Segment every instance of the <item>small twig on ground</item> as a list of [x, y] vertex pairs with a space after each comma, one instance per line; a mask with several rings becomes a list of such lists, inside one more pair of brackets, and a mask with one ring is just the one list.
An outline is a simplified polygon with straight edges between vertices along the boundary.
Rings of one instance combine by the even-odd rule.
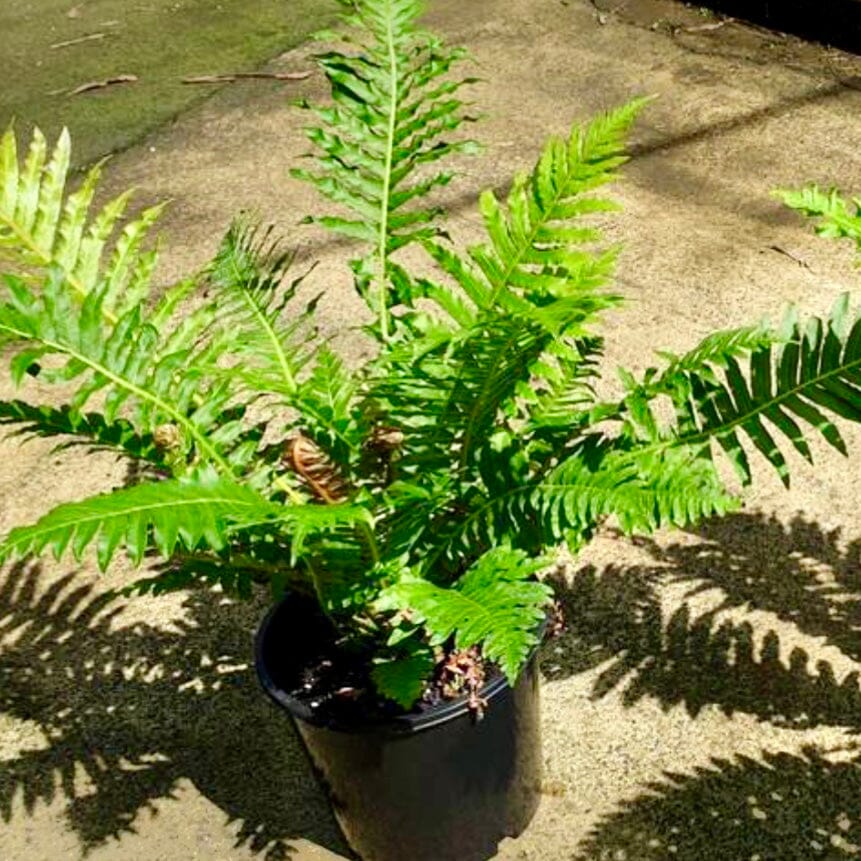
[[54, 43], [49, 46], [51, 50], [69, 47], [87, 42], [100, 40], [105, 38], [107, 34], [103, 32], [98, 32], [79, 37], [74, 39]]
[[138, 82], [138, 76], [131, 74], [121, 74], [99, 81], [93, 81], [85, 83], [74, 89], [69, 91], [68, 95], [73, 96], [119, 84]]
[[716, 22], [676, 28], [676, 32], [685, 32], [690, 33], [706, 31], [711, 31], [719, 29], [728, 24], [734, 23], [736, 19], [729, 17]]
[[228, 83], [243, 79], [297, 80], [308, 78], [313, 74], [310, 70], [300, 72], [242, 72], [186, 77], [182, 79], [182, 84], [213, 84]]
[[788, 251], [777, 245], [769, 245], [767, 248], [785, 256], [792, 260], [800, 266], [809, 270], [811, 270], [810, 265], [800, 258]]
[[599, 6], [595, 0], [591, 0], [591, 4], [595, 9], [597, 14], [596, 17], [599, 24], [604, 25], [608, 23], [610, 16], [619, 12], [623, 7], [627, 5], [628, 0], [622, 0], [613, 7], [608, 9], [604, 9]]

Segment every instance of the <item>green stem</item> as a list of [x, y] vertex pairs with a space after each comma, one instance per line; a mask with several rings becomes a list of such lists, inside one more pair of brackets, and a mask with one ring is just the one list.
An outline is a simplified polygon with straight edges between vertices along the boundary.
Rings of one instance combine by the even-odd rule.
[[387, 342], [389, 335], [387, 297], [387, 241], [389, 201], [398, 100], [397, 61], [392, 23], [392, 13], [387, 14], [387, 28], [386, 32], [389, 67], [389, 112], [387, 130], [385, 167], [384, 168], [379, 233], [378, 256], [379, 295], [379, 314], [381, 339]]
[[371, 554], [372, 560], [375, 565], [379, 563], [380, 559], [379, 549], [374, 535], [372, 530], [367, 523], [361, 522], [359, 525], [360, 530], [365, 540]]

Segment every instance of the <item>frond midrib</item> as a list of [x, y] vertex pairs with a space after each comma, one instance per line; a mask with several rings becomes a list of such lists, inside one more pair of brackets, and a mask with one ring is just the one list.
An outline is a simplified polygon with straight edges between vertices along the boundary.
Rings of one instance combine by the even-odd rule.
[[385, 146], [385, 160], [383, 174], [383, 184], [381, 197], [378, 245], [379, 265], [379, 309], [380, 331], [383, 341], [388, 341], [388, 316], [386, 278], [387, 278], [388, 228], [389, 202], [394, 152], [394, 139], [397, 122], [398, 92], [397, 72], [398, 68], [390, 0], [387, 1], [386, 35], [390, 84], [389, 95], [390, 99]]
[[[218, 504], [230, 505], [234, 508], [242, 507], [254, 509], [260, 507], [260, 501], [243, 501], [231, 496], [219, 497], [208, 495], [203, 495], [192, 499], [182, 498], [172, 498], [161, 501], [124, 507], [113, 511], [108, 517], [104, 512], [94, 511], [88, 515], [83, 514], [73, 520], [65, 521], [61, 526], [55, 525], [36, 530], [38, 525], [24, 527], [29, 533], [28, 542], [36, 535], [51, 533], [61, 529], [69, 529], [94, 521], [101, 522], [120, 517], [125, 517], [147, 512], [152, 512], [162, 509], [195, 506], [210, 506]], [[83, 507], [101, 497], [96, 497], [90, 500], [82, 500], [78, 503], [71, 503]], [[242, 527], [257, 525], [253, 522], [243, 522]], [[265, 523], [270, 518], [264, 518], [258, 523]]]
[[285, 385], [290, 393], [294, 392], [296, 388], [296, 383], [288, 361], [277, 333], [268, 318], [251, 293], [250, 289], [242, 284], [242, 276], [237, 267], [235, 258], [231, 258], [231, 263], [241, 294], [246, 305], [250, 307], [251, 311], [273, 348], [284, 378]]
[[[542, 218], [535, 223], [514, 257], [505, 268], [499, 283], [494, 287], [489, 300], [489, 307], [495, 303], [500, 293], [507, 285], [511, 276], [517, 267], [521, 265], [523, 256], [532, 246], [541, 228], [553, 221], [552, 215], [560, 201], [570, 194], [569, 190], [575, 182], [571, 171], [569, 171], [565, 183], [551, 199], [551, 206], [542, 209]], [[568, 157], [567, 144], [566, 142], [566, 157]]]

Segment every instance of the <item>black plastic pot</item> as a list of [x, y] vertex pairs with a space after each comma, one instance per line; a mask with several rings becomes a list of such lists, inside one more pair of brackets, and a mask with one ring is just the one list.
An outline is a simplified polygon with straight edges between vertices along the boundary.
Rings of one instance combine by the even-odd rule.
[[332, 804], [334, 813], [349, 844], [364, 861], [484, 861], [494, 855], [501, 838], [518, 835], [530, 821], [538, 805], [541, 766], [538, 675], [534, 655], [512, 689], [502, 677], [491, 681], [481, 692], [488, 705], [483, 719], [475, 721], [464, 699], [448, 702], [417, 715], [403, 715], [383, 721], [351, 725], [323, 725], [309, 706], [291, 696], [301, 661], [321, 629], [303, 601], [289, 597], [268, 613], [256, 637], [256, 669], [265, 691], [291, 715]]

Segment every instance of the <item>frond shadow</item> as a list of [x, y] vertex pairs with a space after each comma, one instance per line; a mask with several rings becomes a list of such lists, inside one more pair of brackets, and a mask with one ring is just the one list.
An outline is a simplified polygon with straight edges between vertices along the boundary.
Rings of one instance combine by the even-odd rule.
[[41, 748], [23, 750], [0, 769], [0, 816], [5, 820], [62, 796], [67, 817], [85, 852], [134, 829], [140, 812], [174, 796], [185, 779], [224, 812], [237, 843], [269, 859], [287, 859], [295, 854], [290, 841], [302, 837], [350, 857], [289, 720], [263, 698], [250, 665], [253, 632], [262, 610], [256, 602], [236, 603], [210, 591], [192, 591], [185, 600], [186, 618], [166, 630], [141, 622], [123, 624], [121, 601], [96, 593], [91, 586], [75, 586], [71, 573], [46, 586], [37, 565], [19, 564], [0, 578], [0, 712], [37, 724], [45, 739]]
[[709, 522], [693, 533], [701, 540], [695, 545], [676, 543], [663, 548], [653, 542], [645, 543], [657, 563], [667, 567], [674, 580], [692, 582], [689, 596], [712, 586], [718, 586], [726, 595], [722, 608], [735, 606], [770, 611], [812, 636], [821, 636], [852, 658], [861, 661], [861, 537], [842, 547], [840, 529], [827, 530], [797, 514], [786, 527], [775, 518], [754, 514], [740, 514]]
[[[852, 672], [840, 680], [829, 662], [812, 658], [803, 648], [787, 643], [775, 630], [757, 630], [747, 621], [728, 620], [722, 610], [768, 610], [809, 636], [821, 637], [852, 659], [861, 660], [861, 570], [858, 563], [861, 541], [841, 550], [838, 532], [828, 532], [799, 517], [785, 529], [777, 520], [744, 514], [711, 522], [699, 531], [699, 544], [678, 543], [665, 547], [650, 541], [641, 542], [656, 560], [654, 566], [582, 568], [570, 580], [556, 579], [555, 588], [567, 622], [566, 633], [544, 646], [541, 668], [550, 681], [600, 667], [591, 694], [596, 699], [619, 689], [624, 703], [632, 705], [648, 695], [668, 709], [681, 702], [693, 717], [709, 704], [729, 715], [741, 711], [781, 726], [803, 729], [823, 724], [860, 728], [861, 696], [858, 673]], [[661, 606], [661, 586], [682, 581], [692, 584], [667, 618]], [[701, 590], [720, 587], [724, 600], [697, 615], [690, 602]]]
[[765, 861], [806, 861], [817, 858], [838, 859], [856, 857], [861, 851], [861, 764], [857, 758], [833, 758], [809, 748], [800, 755], [763, 752], [761, 760], [738, 756], [731, 760], [713, 758], [707, 767], [698, 767], [692, 774], [667, 772], [637, 797], [621, 802], [617, 810], [601, 819], [573, 857], [578, 861], [602, 861], [606, 859], [701, 861], [728, 861], [732, 859], [759, 859]]

